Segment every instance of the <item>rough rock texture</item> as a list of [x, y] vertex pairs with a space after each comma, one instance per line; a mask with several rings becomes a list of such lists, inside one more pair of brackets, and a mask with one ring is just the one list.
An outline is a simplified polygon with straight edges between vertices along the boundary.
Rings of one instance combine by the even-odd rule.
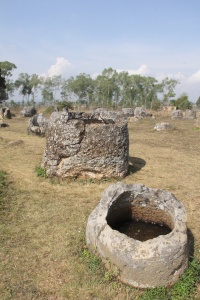
[[142, 119], [140, 118], [152, 117], [152, 114], [151, 113], [147, 113], [145, 108], [141, 107], [136, 107], [134, 111], [134, 116], [135, 118], [139, 118]]
[[9, 127], [9, 125], [5, 123], [0, 123], [0, 127]]
[[194, 110], [186, 110], [185, 113], [185, 119], [196, 119], [196, 111]]
[[134, 116], [134, 109], [132, 108], [122, 108], [122, 112], [126, 115], [129, 116]]
[[0, 108], [0, 113], [2, 117], [0, 118], [4, 118], [11, 119], [12, 118], [10, 110], [8, 107], [4, 107]]
[[[113, 269], [118, 271], [118, 278], [123, 282], [139, 288], [144, 288], [162, 286], [169, 286], [175, 283], [188, 265], [188, 248], [187, 237], [186, 212], [182, 204], [169, 192], [156, 189], [152, 189], [140, 184], [129, 185], [119, 182], [107, 188], [102, 195], [100, 202], [90, 215], [88, 219], [86, 231], [86, 242], [89, 249], [100, 256], [104, 262], [110, 261]], [[173, 230], [168, 235], [161, 235], [156, 238], [150, 239], [143, 242], [134, 239], [112, 228], [114, 223], [125, 222], [129, 218], [134, 218], [143, 221], [165, 224]]]
[[146, 117], [146, 109], [142, 107], [136, 107], [134, 111], [134, 116], [138, 118], [141, 118]]
[[168, 123], [166, 123], [162, 122], [164, 123], [157, 123], [154, 128], [154, 130], [160, 131], [163, 130], [172, 130], [176, 128], [172, 125]]
[[173, 110], [172, 113], [171, 118], [174, 119], [182, 119], [183, 117], [183, 111], [181, 110]]
[[115, 121], [112, 123], [124, 120], [124, 122], [127, 122], [129, 115], [124, 113], [123, 111], [115, 111], [109, 110], [105, 108], [97, 108], [92, 114], [94, 117], [100, 120], [110, 120], [108, 119]]
[[43, 158], [42, 165], [46, 170], [49, 176], [70, 177], [90, 177], [94, 178], [111, 177], [123, 177], [127, 174], [128, 170], [129, 142], [128, 129], [127, 124], [124, 120], [115, 122], [114, 120], [110, 118], [102, 117], [101, 114], [70, 113], [64, 112], [56, 112], [51, 115], [48, 123], [48, 127], [46, 133], [46, 147]]
[[31, 133], [42, 136], [45, 136], [45, 134], [47, 127], [48, 123], [46, 119], [41, 112], [40, 114], [36, 115], [35, 115], [29, 120], [28, 125], [28, 133]]
[[33, 107], [24, 107], [22, 111], [21, 112], [22, 116], [27, 117], [31, 117], [35, 115], [36, 113], [36, 109]]

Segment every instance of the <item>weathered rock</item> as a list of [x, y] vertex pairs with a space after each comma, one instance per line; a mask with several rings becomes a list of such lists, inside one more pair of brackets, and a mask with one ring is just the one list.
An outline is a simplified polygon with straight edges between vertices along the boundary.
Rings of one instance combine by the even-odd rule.
[[128, 120], [128, 115], [123, 113], [122, 111], [103, 111], [98, 114], [100, 115], [96, 117], [100, 120], [102, 120], [106, 123], [108, 123], [110, 119], [110, 124], [111, 123], [120, 122], [120, 121], [127, 122]]
[[52, 114], [49, 120], [46, 135], [47, 142], [43, 158], [42, 165], [46, 170], [49, 176], [70, 177], [91, 177], [95, 178], [110, 177], [123, 177], [127, 174], [128, 170], [129, 142], [127, 122], [122, 121], [115, 122], [111, 119], [102, 118], [99, 114], [88, 114], [82, 113], [82, 118], [73, 118], [68, 112], [58, 112]]
[[5, 123], [0, 123], [0, 127], [9, 127], [9, 125]]
[[28, 133], [33, 133], [37, 135], [44, 136], [47, 128], [48, 123], [46, 119], [41, 112], [40, 114], [36, 115], [35, 115], [29, 120], [28, 125]]
[[185, 119], [196, 119], [196, 111], [194, 110], [186, 110], [185, 113]]
[[22, 111], [21, 112], [22, 116], [27, 117], [31, 117], [35, 115], [36, 114], [36, 110], [35, 107], [31, 106], [27, 106], [29, 107], [24, 107]]
[[172, 113], [171, 118], [174, 119], [182, 119], [183, 117], [183, 111], [181, 110], [173, 110]]
[[137, 118], [143, 118], [147, 116], [147, 113], [145, 108], [141, 107], [136, 107], [134, 111], [134, 116]]
[[0, 108], [0, 111], [1, 109], [0, 113], [2, 117], [0, 118], [4, 118], [11, 119], [12, 118], [10, 110], [11, 109], [7, 107], [4, 107]]
[[3, 110], [4, 109], [0, 108], [0, 122], [3, 122], [4, 117]]
[[110, 124], [113, 120], [114, 122], [121, 121], [122, 121], [122, 119], [126, 122], [127, 122], [128, 116], [128, 114], [126, 114], [122, 111], [117, 111], [109, 110], [106, 108], [96, 108], [91, 114], [92, 117], [101, 120], [107, 120], [104, 122], [108, 122], [110, 119]]
[[122, 111], [125, 115], [130, 116], [128, 117], [134, 116], [134, 109], [132, 108], [122, 108]]
[[[118, 278], [123, 282], [136, 287], [143, 288], [163, 286], [169, 286], [175, 283], [188, 266], [188, 248], [187, 237], [186, 212], [181, 202], [176, 199], [174, 195], [166, 191], [156, 189], [152, 189], [140, 184], [127, 185], [121, 182], [119, 182], [107, 188], [102, 195], [100, 202], [90, 215], [88, 219], [86, 231], [86, 242], [89, 249], [94, 253], [99, 255], [108, 267], [107, 261], [111, 262], [111, 268], [118, 271]], [[117, 223], [125, 222], [133, 218], [145, 222], [153, 222], [157, 224], [163, 224], [171, 228], [171, 232], [166, 235], [159, 235], [158, 237], [141, 242], [141, 241], [131, 238], [117, 230], [113, 229]]]
[[94, 112], [99, 113], [108, 111], [108, 109], [106, 108], [98, 108], [94, 110]]
[[136, 107], [134, 111], [134, 116], [139, 118], [140, 117], [145, 117], [146, 115], [146, 109], [145, 109], [142, 107]]
[[154, 128], [154, 130], [160, 131], [163, 130], [172, 130], [176, 128], [172, 125], [168, 123], [166, 123], [162, 122], [164, 123], [157, 123]]

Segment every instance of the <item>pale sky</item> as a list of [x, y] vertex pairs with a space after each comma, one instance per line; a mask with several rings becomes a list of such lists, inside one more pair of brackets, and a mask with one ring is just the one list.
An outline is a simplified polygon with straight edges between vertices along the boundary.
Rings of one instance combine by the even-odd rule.
[[178, 79], [182, 82], [176, 90], [177, 96], [186, 91], [190, 101], [196, 102], [200, 94], [200, 0], [104, 0], [98, 1], [92, 0], [0, 0], [0, 61], [9, 61], [16, 64], [17, 68], [14, 72], [12, 78], [16, 79], [19, 73], [24, 73], [50, 76], [55, 75], [61, 75], [66, 78], [83, 73], [90, 74], [92, 77], [102, 72], [104, 68], [112, 68], [119, 71], [127, 71], [131, 74], [140, 74], [146, 76], [152, 76], [160, 80], [167, 76]]

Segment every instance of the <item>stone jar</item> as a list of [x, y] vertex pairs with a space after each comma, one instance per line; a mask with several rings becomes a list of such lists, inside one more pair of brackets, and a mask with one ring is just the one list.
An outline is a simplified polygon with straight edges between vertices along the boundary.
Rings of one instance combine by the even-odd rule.
[[59, 112], [51, 114], [46, 132], [46, 148], [43, 155], [42, 166], [46, 169], [48, 176], [69, 177], [86, 177], [99, 179], [103, 177], [124, 177], [128, 171], [129, 147], [129, 139], [127, 123], [122, 120], [115, 121], [114, 119], [104, 117], [95, 115], [95, 116], [83, 114], [76, 119], [76, 114], [70, 114], [66, 112], [58, 113]]
[[[141, 288], [152, 288], [162, 286], [171, 286], [176, 282], [188, 266], [188, 248], [186, 218], [186, 212], [184, 207], [181, 202], [177, 200], [175, 196], [169, 192], [156, 189], [152, 189], [140, 184], [127, 185], [121, 182], [119, 182], [110, 186], [105, 190], [99, 203], [89, 216], [86, 231], [86, 242], [90, 251], [101, 257], [108, 268], [112, 269], [121, 281], [130, 285]], [[125, 222], [132, 218], [146, 222], [166, 225], [171, 229], [170, 233], [142, 241], [130, 237], [116, 230], [115, 224]]]

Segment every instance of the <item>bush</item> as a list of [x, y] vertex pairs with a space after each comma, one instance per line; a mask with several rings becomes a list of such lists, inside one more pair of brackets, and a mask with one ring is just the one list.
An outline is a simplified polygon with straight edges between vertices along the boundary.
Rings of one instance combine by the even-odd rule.
[[186, 94], [182, 94], [175, 102], [175, 104], [176, 108], [182, 110], [191, 109], [192, 107], [192, 103], [188, 100], [188, 96]]

